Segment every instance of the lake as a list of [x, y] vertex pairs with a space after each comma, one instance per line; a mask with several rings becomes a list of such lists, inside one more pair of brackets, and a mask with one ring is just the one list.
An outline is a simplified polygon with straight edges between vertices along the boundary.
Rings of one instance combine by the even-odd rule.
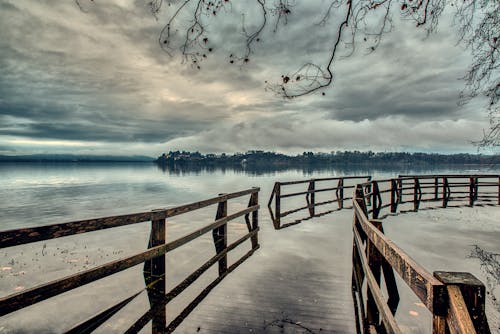
[[225, 192], [231, 192], [255, 186], [261, 188], [260, 199], [267, 199], [275, 181], [283, 181], [319, 177], [329, 177], [347, 175], [372, 175], [374, 179], [414, 173], [495, 173], [500, 169], [491, 167], [438, 167], [426, 169], [415, 169], [407, 168], [402, 170], [355, 168], [312, 170], [292, 170], [273, 172], [218, 170], [190, 172], [162, 170], [152, 163], [83, 163], [27, 163], [17, 164], [5, 163], [0, 165], [0, 230], [55, 223], [78, 219], [111, 215], [140, 211], [198, 201]]
[[[198, 201], [218, 195], [254, 187], [261, 187], [259, 201], [263, 207], [260, 211], [261, 233], [277, 238], [284, 235], [272, 229], [272, 224], [265, 206], [275, 181], [284, 181], [348, 175], [372, 175], [373, 179], [393, 177], [399, 174], [482, 173], [499, 173], [500, 168], [470, 166], [458, 167], [440, 166], [431, 168], [377, 169], [346, 167], [337, 169], [268, 171], [250, 170], [164, 170], [151, 163], [29, 163], [15, 164], [5, 163], [0, 165], [0, 230], [43, 225], [90, 218], [138, 212]], [[0, 273], [0, 294], [4, 296], [31, 286], [143, 250], [148, 241], [149, 225], [139, 224], [101, 232], [94, 232], [87, 235], [60, 239], [39, 243], [0, 250], [0, 266], [13, 268]], [[0, 325], [0, 332], [30, 331], [35, 326], [39, 332], [59, 332], [77, 319], [81, 320], [94, 313], [96, 304], [106, 304], [109, 296], [74, 292], [81, 302], [72, 305], [64, 304], [66, 309], [71, 309], [79, 317], [70, 314], [59, 317], [56, 322], [45, 309], [60, 308], [61, 302], [69, 301], [64, 296], [42, 303], [44, 307], [36, 305], [26, 310], [30, 317], [17, 312], [5, 317]], [[209, 207], [192, 215], [180, 216], [168, 221], [167, 240], [172, 240], [206, 224], [215, 217], [215, 207]], [[179, 268], [170, 272], [172, 277], [168, 285], [172, 286], [183, 278], [197, 263], [201, 264], [206, 257], [204, 247], [210, 246], [210, 238], [205, 238], [186, 255], [179, 256], [175, 261], [167, 259], [167, 268]], [[396, 229], [392, 226], [386, 229], [386, 233], [393, 233], [395, 240], [415, 253], [418, 260], [425, 262], [429, 254], [417, 250], [426, 247], [425, 242], [419, 241], [412, 243], [417, 237], [409, 238], [407, 231], [412, 228], [411, 224], [402, 224]], [[119, 286], [104, 282], [110, 294], [127, 296], [131, 289], [140, 287], [143, 282], [128, 275], [123, 275]], [[479, 239], [484, 237], [486, 247], [499, 254], [500, 248], [494, 243], [500, 235], [500, 228], [491, 225], [484, 225], [484, 235], [481, 234], [481, 224], [475, 230]], [[462, 255], [450, 263], [455, 267], [462, 263], [471, 246], [468, 239], [459, 247], [464, 248]], [[431, 226], [422, 225], [433, 235], [422, 234], [426, 239], [444, 232]], [[447, 219], [459, 218], [471, 213], [449, 210]], [[459, 229], [448, 238], [460, 240], [469, 232]], [[266, 255], [266, 237], [262, 237], [262, 249], [258, 251]], [[497, 207], [489, 209], [495, 218], [500, 215]], [[491, 219], [491, 213], [485, 214], [481, 212], [478, 216]], [[428, 213], [422, 214], [428, 221], [434, 218]], [[431, 266], [443, 259], [434, 259], [427, 265]], [[482, 271], [478, 263], [475, 270]], [[247, 204], [236, 202], [235, 206]]]

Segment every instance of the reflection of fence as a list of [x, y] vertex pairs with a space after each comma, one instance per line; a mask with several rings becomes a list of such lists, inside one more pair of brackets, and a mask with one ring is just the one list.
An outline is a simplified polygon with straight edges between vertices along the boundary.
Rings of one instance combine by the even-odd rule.
[[[353, 295], [358, 333], [402, 333], [394, 318], [399, 302], [399, 296], [394, 274], [396, 272], [433, 315], [433, 333], [490, 333], [485, 313], [485, 286], [471, 274], [439, 271], [432, 274], [413, 260], [400, 248], [384, 234], [381, 220], [377, 219], [384, 208], [390, 208], [391, 213], [396, 213], [400, 204], [413, 203], [413, 211], [419, 210], [420, 203], [436, 201], [444, 208], [452, 201], [464, 201], [469, 205], [489, 203], [500, 204], [500, 177], [496, 175], [434, 175], [430, 176], [404, 176], [394, 179], [373, 181], [357, 185], [353, 205], [354, 211], [353, 272], [352, 279]], [[381, 274], [388, 296], [386, 301], [381, 288]], [[364, 296], [363, 283], [366, 279], [366, 300]], [[383, 201], [384, 196], [389, 198], [387, 202]], [[389, 185], [381, 188], [381, 184]], [[371, 213], [372, 219], [368, 218]]]
[[[258, 237], [258, 197], [259, 187], [243, 191], [221, 195], [217, 197], [194, 203], [171, 208], [118, 216], [100, 218], [39, 227], [19, 229], [0, 232], [0, 248], [4, 248], [24, 244], [110, 228], [151, 221], [151, 233], [149, 247], [146, 251], [68, 276], [4, 297], [0, 298], [0, 317], [7, 314], [135, 266], [144, 262], [144, 270], [145, 288], [72, 328], [67, 333], [90, 333], [101, 325], [128, 304], [143, 291], [147, 291], [151, 308], [128, 329], [127, 333], [137, 333], [152, 319], [152, 333], [172, 332], [205, 296], [230, 272], [250, 256], [259, 248]], [[165, 254], [184, 245], [212, 230], [216, 253], [214, 256], [169, 292], [165, 290]], [[167, 218], [200, 209], [214, 204], [218, 205], [215, 221], [195, 231], [176, 240], [166, 243], [165, 239]], [[166, 322], [166, 304], [187, 288], [215, 263], [218, 263], [219, 274], [167, 327]], [[247, 234], [231, 244], [227, 246], [227, 223], [244, 215], [248, 230]], [[226, 254], [250, 238], [252, 249], [228, 267]], [[227, 207], [228, 200], [240, 197], [250, 195], [248, 207], [228, 216]]]
[[[366, 180], [370, 180], [371, 176], [347, 176], [345, 177], [321, 178], [306, 180], [282, 182], [275, 182], [274, 187], [269, 200], [268, 205], [271, 217], [275, 228], [278, 229], [293, 225], [294, 223], [281, 224], [281, 218], [285, 217], [291, 214], [308, 209], [308, 218], [343, 209], [344, 207], [344, 201], [352, 199], [352, 195], [344, 196], [345, 189], [355, 189], [355, 184], [347, 185], [345, 181], [351, 180], [356, 182]], [[305, 195], [305, 205], [294, 209], [283, 212], [281, 211], [282, 199], [301, 196]], [[285, 186], [300, 185], [307, 185], [307, 189], [295, 192], [291, 192], [283, 194], [281, 189]], [[330, 210], [326, 212], [316, 213], [316, 207], [337, 202], [337, 210]], [[321, 202], [316, 201], [316, 194], [325, 192], [334, 192], [335, 197]], [[272, 206], [273, 199], [274, 201], [274, 213]]]

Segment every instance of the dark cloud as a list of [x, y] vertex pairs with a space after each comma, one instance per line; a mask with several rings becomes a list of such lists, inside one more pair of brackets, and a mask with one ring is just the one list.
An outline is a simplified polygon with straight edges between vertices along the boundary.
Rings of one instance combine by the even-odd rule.
[[[73, 2], [52, 1], [48, 3], [7, 1], [0, 4], [0, 144], [4, 149], [32, 149], [11, 144], [22, 138], [33, 144], [38, 140], [45, 149], [50, 150], [50, 140], [88, 143], [84, 150], [91, 150], [93, 145], [104, 151], [135, 149], [155, 155], [170, 147], [211, 151], [243, 151], [247, 149], [260, 148], [286, 151], [352, 149], [399, 149], [403, 148], [447, 150], [469, 149], [471, 140], [486, 124], [486, 117], [475, 104], [459, 109], [456, 104], [458, 93], [463, 83], [458, 80], [470, 59], [468, 55], [454, 46], [455, 40], [445, 18], [441, 33], [429, 37], [406, 22], [395, 19], [394, 31], [385, 36], [378, 50], [368, 56], [362, 42], [351, 57], [337, 59], [334, 68], [334, 86], [324, 96], [316, 95], [290, 101], [281, 99], [264, 90], [264, 81], [279, 81], [282, 74], [293, 72], [306, 62], [324, 63], [328, 58], [338, 21], [334, 15], [325, 27], [316, 25], [326, 8], [322, 1], [297, 3], [286, 27], [279, 26], [276, 34], [272, 23], [256, 46], [247, 66], [231, 65], [228, 56], [244, 51], [243, 22], [248, 32], [256, 29], [260, 21], [259, 5], [243, 3], [246, 9], [245, 21], [237, 12], [243, 4], [234, 4], [233, 11], [222, 14], [207, 25], [214, 51], [198, 70], [182, 61], [181, 56], [169, 57], [158, 45], [158, 35], [171, 14], [171, 8], [165, 8], [156, 21], [144, 1], [86, 3], [83, 11]], [[377, 135], [383, 131], [392, 133], [385, 136]]]

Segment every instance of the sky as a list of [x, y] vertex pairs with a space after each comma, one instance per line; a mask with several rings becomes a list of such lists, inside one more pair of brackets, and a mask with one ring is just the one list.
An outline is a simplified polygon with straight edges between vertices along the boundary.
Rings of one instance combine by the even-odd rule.
[[[198, 71], [177, 52], [170, 55], [163, 51], [158, 42], [161, 31], [181, 1], [165, 1], [161, 11], [156, 17], [152, 15], [146, 1], [80, 1], [81, 8], [73, 1], [23, 1], [0, 2], [0, 154], [10, 155], [40, 153], [140, 155], [156, 156], [171, 150], [187, 150], [207, 153], [240, 152], [258, 149], [294, 154], [309, 151], [327, 152], [340, 150], [409, 151], [452, 153], [478, 151], [470, 142], [479, 139], [488, 122], [484, 100], [473, 101], [464, 106], [457, 106], [459, 93], [464, 84], [461, 80], [471, 60], [469, 51], [458, 45], [450, 14], [445, 11], [437, 32], [431, 35], [395, 14], [393, 30], [384, 35], [377, 51], [369, 54], [361, 42], [352, 56], [335, 59], [333, 85], [319, 93], [291, 100], [285, 99], [266, 89], [266, 82], [279, 82], [281, 75], [293, 72], [305, 62], [325, 63], [340, 19], [334, 15], [326, 26], [317, 26], [326, 9], [327, 1], [296, 2], [285, 26], [280, 25], [274, 34], [273, 24], [266, 28], [247, 65], [230, 64], [228, 54], [243, 52], [242, 21], [250, 32], [260, 22], [259, 8], [250, 2], [244, 2], [244, 20], [236, 4], [206, 21], [210, 44], [213, 49]], [[178, 21], [189, 23], [188, 19], [180, 16]]]

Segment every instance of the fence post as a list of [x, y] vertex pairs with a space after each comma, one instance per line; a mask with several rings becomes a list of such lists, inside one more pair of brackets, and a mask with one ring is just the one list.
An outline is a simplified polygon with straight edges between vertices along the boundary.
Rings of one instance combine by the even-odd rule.
[[[252, 216], [251, 223], [252, 231], [256, 230], [258, 227], [258, 210], [252, 212]], [[256, 192], [251, 194], [249, 206], [254, 206], [259, 204], [258, 201], [258, 192]], [[258, 248], [259, 244], [258, 243], [258, 236], [256, 233], [255, 235], [251, 237], [252, 249], [254, 249]]]
[[413, 198], [414, 206], [414, 211], [418, 211], [420, 202], [420, 195], [419, 197], [420, 189], [420, 184], [418, 178], [414, 178], [414, 199]]
[[477, 201], [478, 199], [478, 195], [479, 179], [480, 178], [476, 177], [473, 179], [475, 180], [474, 183], [475, 181], [474, 187], [475, 185], [474, 189], [475, 187], [474, 192], [475, 190], [474, 195], [474, 200]]
[[337, 194], [338, 206], [339, 210], [343, 208], [344, 189], [343, 188], [343, 178], [340, 178], [338, 182], [336, 194]]
[[391, 179], [391, 188], [390, 197], [391, 205], [390, 207], [391, 213], [395, 213], [397, 210], [396, 194], [397, 190], [397, 184], [395, 179]]
[[[366, 255], [368, 260], [370, 269], [373, 275], [378, 286], [380, 286], [381, 276], [381, 256], [379, 252], [373, 243], [368, 238], [367, 240]], [[379, 311], [371, 290], [368, 286], [367, 291], [367, 323], [368, 327], [375, 326], [375, 328], [379, 325], [380, 319]], [[375, 226], [380, 225], [380, 222], [374, 220], [370, 220]], [[373, 201], [373, 205], [375, 205], [375, 201]]]
[[447, 207], [448, 197], [448, 181], [447, 177], [443, 177], [442, 193], [442, 207], [446, 208]]
[[468, 319], [454, 319], [461, 323], [456, 324], [458, 325], [464, 325], [467, 321], [471, 320], [476, 332], [483, 334], [491, 334], [487, 320], [485, 310], [485, 287], [483, 283], [470, 273], [466, 272], [453, 272], [437, 271], [433, 273], [435, 277], [447, 286], [448, 292], [450, 292], [450, 287], [458, 287], [461, 293], [469, 315]]
[[308, 204], [309, 208], [310, 216], [313, 217], [314, 217], [315, 213], [315, 182], [314, 180], [309, 182], [309, 186], [308, 189], [309, 193], [308, 193], [310, 200]]
[[[166, 323], [166, 304], [161, 304], [166, 291], [166, 277], [165, 273], [166, 269], [165, 254], [144, 262], [144, 278], [147, 286], [157, 280], [160, 280], [146, 290], [151, 308], [155, 307], [155, 312], [152, 321], [152, 334], [163, 333]], [[155, 210], [152, 214], [150, 238], [148, 248], [156, 247], [165, 243], [166, 237], [166, 219], [161, 217], [155, 217]]]
[[275, 216], [276, 222], [276, 226], [280, 227], [280, 221], [281, 215], [280, 211], [281, 203], [281, 184], [278, 182], [276, 182], [275, 187], [275, 210], [276, 218]]
[[[224, 224], [212, 230], [212, 233], [216, 251], [217, 254], [221, 253], [227, 246], [227, 223]], [[223, 218], [227, 216], [227, 200], [219, 202], [217, 211], [215, 219], [217, 220]], [[218, 261], [219, 269], [219, 276], [222, 276], [227, 270], [227, 253]], [[225, 194], [219, 194], [219, 196], [223, 196]]]
[[381, 203], [379, 190], [378, 183], [377, 181], [372, 181], [372, 217], [373, 219], [377, 219], [379, 215]]
[[401, 204], [403, 201], [403, 179], [399, 178], [397, 179], [398, 187], [398, 204]]
[[[359, 200], [362, 202], [360, 203], [359, 203], [365, 215], [368, 216], [368, 212], [364, 194], [363, 187], [363, 186], [359, 184], [357, 185], [356, 186], [354, 196], [354, 200], [358, 201]], [[356, 214], [355, 217], [357, 220]]]
[[[387, 303], [393, 315], [395, 314], [399, 304], [400, 298], [397, 286], [393, 268], [381, 254], [377, 251], [379, 257], [380, 265], [380, 269], [382, 269], [384, 275], [384, 279], [386, 286], [388, 294], [388, 299]], [[382, 220], [372, 219], [370, 221], [383, 235], [384, 232]], [[380, 280], [379, 282], [378, 282], [380, 287]]]
[[469, 204], [472, 208], [474, 206], [475, 194], [475, 179], [472, 177], [470, 177], [469, 180]]
[[434, 177], [434, 199], [437, 200], [438, 200], [438, 195], [439, 189], [438, 185], [439, 185], [438, 177]]

